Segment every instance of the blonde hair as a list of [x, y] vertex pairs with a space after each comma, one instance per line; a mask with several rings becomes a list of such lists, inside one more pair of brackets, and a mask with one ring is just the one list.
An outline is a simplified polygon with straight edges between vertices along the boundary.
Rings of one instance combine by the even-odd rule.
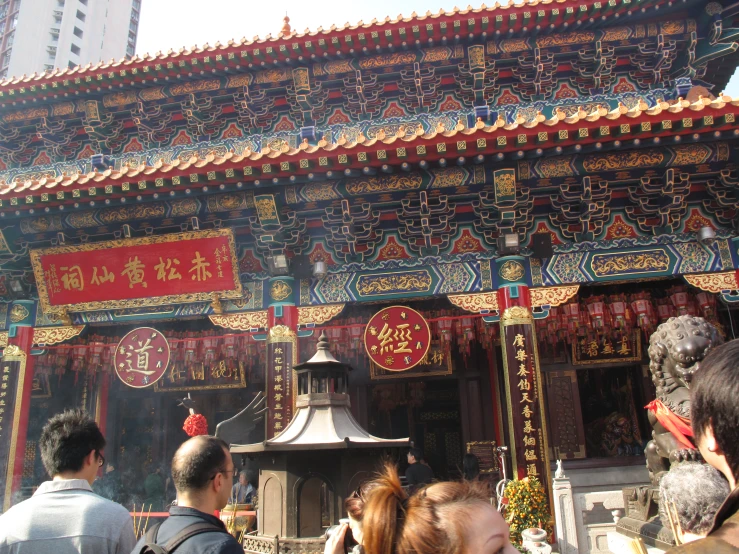
[[365, 506], [363, 523], [364, 535], [363, 545], [367, 554], [460, 554], [464, 551], [466, 526], [470, 520], [469, 513], [476, 506], [490, 503], [486, 487], [478, 482], [445, 482], [433, 484], [421, 489], [411, 496], [402, 488], [396, 468], [387, 464], [377, 479]]

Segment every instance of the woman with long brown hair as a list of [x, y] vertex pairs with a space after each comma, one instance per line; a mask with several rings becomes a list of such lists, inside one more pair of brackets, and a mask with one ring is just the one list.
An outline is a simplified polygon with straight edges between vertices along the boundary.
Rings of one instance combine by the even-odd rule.
[[375, 481], [375, 485], [366, 500], [363, 516], [363, 544], [366, 554], [517, 554], [517, 550], [510, 544], [508, 527], [499, 512], [491, 505], [485, 485], [476, 481], [442, 482], [430, 485], [409, 496], [402, 487], [396, 469], [389, 464]]

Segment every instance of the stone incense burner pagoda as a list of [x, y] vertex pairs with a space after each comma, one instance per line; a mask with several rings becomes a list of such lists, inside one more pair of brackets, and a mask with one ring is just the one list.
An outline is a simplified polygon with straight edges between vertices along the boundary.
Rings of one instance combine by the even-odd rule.
[[323, 552], [323, 534], [328, 526], [337, 524], [343, 513], [343, 500], [378, 469], [382, 456], [392, 450], [410, 445], [408, 439], [391, 440], [374, 437], [361, 427], [350, 412], [350, 399], [348, 393], [348, 378], [349, 366], [336, 360], [329, 350], [325, 333], [320, 337], [315, 355], [308, 361], [294, 366], [298, 385], [295, 416], [280, 435], [261, 443], [245, 445], [231, 444], [231, 453], [261, 457], [259, 486], [258, 535], [246, 537], [244, 545], [246, 552], [277, 554], [298, 551], [306, 554]]

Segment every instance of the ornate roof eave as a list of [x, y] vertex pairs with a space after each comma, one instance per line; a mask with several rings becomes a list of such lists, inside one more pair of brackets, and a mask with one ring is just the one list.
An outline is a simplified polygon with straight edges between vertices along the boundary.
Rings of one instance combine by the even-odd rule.
[[351, 55], [355, 49], [361, 51], [367, 46], [380, 49], [402, 47], [409, 42], [437, 42], [441, 46], [463, 34], [467, 37], [483, 36], [498, 37], [543, 26], [553, 29], [571, 28], [578, 23], [604, 20], [617, 14], [625, 18], [649, 8], [656, 10], [671, 6], [671, 0], [642, 0], [607, 2], [588, 0], [581, 2], [570, 0], [526, 0], [519, 3], [510, 0], [502, 5], [497, 0], [493, 6], [461, 9], [455, 7], [452, 11], [410, 15], [345, 25], [276, 37], [230, 40], [225, 44], [204, 45], [143, 55], [69, 69], [65, 68], [28, 76], [11, 77], [0, 81], [0, 106], [61, 95], [82, 88], [88, 91], [121, 88], [162, 77], [183, 76], [213, 71], [241, 70], [253, 64], [263, 67], [317, 54], [338, 55]]
[[288, 177], [323, 170], [358, 170], [375, 165], [411, 163], [451, 156], [473, 156], [536, 150], [551, 149], [550, 155], [556, 155], [569, 145], [606, 144], [648, 136], [654, 138], [713, 133], [720, 140], [722, 131], [734, 130], [739, 110], [739, 100], [725, 95], [712, 100], [700, 97], [692, 103], [682, 99], [671, 103], [663, 102], [652, 108], [642, 104], [629, 109], [622, 105], [610, 112], [601, 106], [588, 113], [582, 110], [569, 117], [558, 110], [549, 120], [539, 115], [530, 124], [520, 120], [511, 124], [500, 118], [489, 126], [480, 121], [470, 129], [460, 123], [452, 131], [439, 127], [428, 134], [419, 128], [409, 130], [402, 128], [394, 136], [381, 132], [370, 140], [362, 135], [352, 142], [342, 137], [336, 144], [322, 140], [313, 146], [305, 141], [297, 148], [283, 147], [279, 150], [264, 149], [260, 152], [245, 151], [241, 154], [229, 152], [222, 156], [209, 155], [147, 166], [63, 176], [35, 181], [0, 182], [0, 207], [21, 207], [48, 206], [56, 203], [143, 194], [148, 188], [153, 193], [162, 191], [165, 186], [196, 188], [210, 184]]

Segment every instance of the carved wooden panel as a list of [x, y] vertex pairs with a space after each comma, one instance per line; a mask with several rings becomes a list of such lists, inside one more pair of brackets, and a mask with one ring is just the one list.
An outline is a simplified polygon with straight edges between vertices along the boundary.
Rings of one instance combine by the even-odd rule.
[[553, 451], [553, 459], [569, 459], [582, 458], [586, 457], [585, 444], [585, 438], [576, 371], [572, 370], [562, 371], [546, 372], [546, 382], [549, 418], [551, 433], [551, 443]]

